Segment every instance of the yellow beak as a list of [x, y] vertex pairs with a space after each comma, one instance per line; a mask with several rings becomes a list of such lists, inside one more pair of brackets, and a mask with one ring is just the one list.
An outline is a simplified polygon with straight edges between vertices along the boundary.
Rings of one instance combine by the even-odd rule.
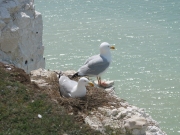
[[115, 49], [115, 47], [113, 46], [111, 46], [110, 49]]
[[88, 85], [92, 87], [95, 85], [91, 82], [89, 82]]

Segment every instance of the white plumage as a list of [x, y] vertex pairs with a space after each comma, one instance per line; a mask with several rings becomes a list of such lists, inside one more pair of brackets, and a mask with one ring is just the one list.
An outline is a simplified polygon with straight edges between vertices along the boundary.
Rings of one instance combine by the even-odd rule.
[[104, 73], [108, 68], [111, 62], [111, 53], [110, 49], [115, 49], [115, 47], [114, 46], [110, 46], [109, 43], [105, 42], [103, 42], [100, 46], [100, 54], [96, 55], [93, 56], [87, 59], [83, 66], [80, 67], [77, 73], [76, 73], [71, 77], [73, 78], [77, 76], [88, 76], [93, 77], [93, 76], [97, 77], [98, 81], [98, 84], [101, 85], [102, 85], [101, 81], [101, 77], [102, 73]]
[[80, 78], [78, 82], [71, 80], [66, 76], [64, 76], [64, 75], [59, 78], [60, 91], [62, 96], [67, 97], [74, 97], [72, 98], [79, 97], [84, 97], [86, 94], [86, 87], [84, 86], [91, 85], [89, 86], [94, 86], [93, 83], [91, 83], [88, 79], [84, 77]]

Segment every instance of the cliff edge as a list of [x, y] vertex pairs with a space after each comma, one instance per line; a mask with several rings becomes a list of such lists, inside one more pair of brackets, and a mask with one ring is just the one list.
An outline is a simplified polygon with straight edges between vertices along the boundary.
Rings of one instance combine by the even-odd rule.
[[30, 73], [30, 71], [40, 68], [45, 68], [45, 58], [43, 58], [44, 48], [43, 44], [42, 43], [42, 29], [43, 31], [42, 17], [40, 13], [36, 11], [35, 10], [34, 4], [34, 0], [0, 0], [0, 61], [9, 63], [14, 65], [17, 67], [25, 70], [25, 72]]
[[[111, 89], [107, 88], [107, 89], [100, 88], [96, 86], [94, 87], [87, 87], [87, 93], [85, 97], [81, 98], [65, 98], [60, 96], [60, 92], [58, 95], [56, 91], [59, 91], [58, 71], [48, 71], [44, 69], [39, 69], [37, 70], [31, 71], [31, 76], [30, 74], [31, 81], [35, 83], [41, 90], [45, 90], [51, 97], [53, 101], [62, 106], [65, 107], [69, 115], [75, 115], [79, 120], [88, 125], [93, 129], [102, 133], [102, 134], [121, 135], [168, 135], [163, 131], [161, 130], [158, 124], [143, 108], [139, 108], [130, 104], [124, 100], [116, 96], [113, 88]], [[65, 75], [71, 77], [76, 71], [64, 71], [66, 72], [60, 71]]]
[[[64, 116], [68, 117], [73, 116], [76, 121], [81, 123], [81, 125], [85, 123], [98, 134], [136, 135], [167, 135], [159, 127], [157, 122], [151, 118], [151, 116], [145, 112], [145, 110], [128, 104], [127, 102], [119, 98], [114, 94], [113, 89], [105, 90], [97, 87], [89, 88], [86, 96], [82, 99], [76, 98], [64, 98], [60, 96], [57, 72], [44, 70], [42, 69], [34, 70], [40, 68], [45, 68], [45, 60], [43, 57], [44, 47], [42, 43], [42, 33], [43, 27], [41, 14], [35, 10], [34, 4], [34, 0], [0, 0], [0, 62], [1, 62], [10, 64], [5, 64], [0, 63], [1, 68], [0, 73], [1, 81], [0, 90], [1, 103], [3, 107], [0, 112], [5, 113], [1, 119], [8, 123], [0, 127], [6, 133], [10, 131], [20, 133], [20, 132], [25, 133], [32, 131], [34, 135], [35, 130], [41, 133], [47, 133], [51, 134], [54, 128], [54, 133], [60, 133], [61, 129], [65, 128], [62, 132], [72, 134], [77, 133], [77, 127], [73, 130], [69, 128], [70, 125], [72, 129], [72, 122], [71, 118], [67, 123], [67, 119], [63, 120]], [[48, 99], [43, 98], [45, 93], [49, 98], [48, 103], [50, 103], [46, 109], [43, 108], [47, 103], [44, 102]], [[37, 127], [37, 123], [41, 127], [45, 124], [43, 129], [39, 131], [39, 129], [33, 130]], [[66, 110], [59, 115], [62, 106]], [[72, 74], [72, 72], [63, 72], [67, 76]], [[55, 115], [58, 116], [49, 121], [54, 115]], [[86, 133], [91, 132], [89, 128], [86, 132]], [[21, 85], [22, 83], [29, 87], [22, 86]], [[42, 108], [39, 112], [35, 112], [40, 108]], [[10, 127], [14, 123], [15, 128]], [[59, 119], [56, 123], [55, 124], [55, 119]], [[34, 122], [35, 127], [30, 123]], [[82, 126], [79, 130], [83, 129], [85, 129]], [[31, 72], [30, 76], [25, 73], [30, 73]], [[14, 115], [20, 113], [20, 115], [16, 116]], [[33, 97], [34, 93], [38, 94]], [[53, 108], [50, 104], [54, 104]], [[41, 98], [37, 101], [36, 103], [37, 98]], [[12, 99], [16, 96], [15, 100]], [[17, 94], [23, 94], [23, 96]], [[58, 118], [62, 116], [62, 119]], [[45, 125], [48, 121], [48, 125]], [[25, 105], [24, 103], [28, 101]], [[66, 128], [67, 124], [68, 128]]]

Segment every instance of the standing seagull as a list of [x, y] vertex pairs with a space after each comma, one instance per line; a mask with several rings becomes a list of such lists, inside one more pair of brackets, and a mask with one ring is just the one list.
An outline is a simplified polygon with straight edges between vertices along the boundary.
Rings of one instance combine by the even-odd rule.
[[114, 46], [110, 46], [109, 43], [105, 42], [103, 42], [100, 46], [100, 54], [96, 55], [93, 56], [86, 60], [86, 61], [83, 66], [79, 68], [79, 70], [71, 77], [73, 78], [79, 76], [89, 76], [91, 77], [96, 76], [98, 81], [98, 85], [101, 86], [105, 86], [107, 85], [103, 82], [101, 82], [101, 77], [102, 73], [104, 73], [107, 69], [109, 66], [111, 62], [111, 54], [110, 49], [115, 49], [115, 47]]
[[94, 86], [94, 84], [90, 82], [87, 78], [84, 77], [80, 78], [78, 82], [71, 80], [66, 76], [62, 75], [61, 77], [60, 75], [59, 82], [61, 95], [64, 97], [74, 97], [72, 98], [80, 97], [84, 97], [86, 94], [86, 87], [85, 87], [86, 85], [93, 86]]

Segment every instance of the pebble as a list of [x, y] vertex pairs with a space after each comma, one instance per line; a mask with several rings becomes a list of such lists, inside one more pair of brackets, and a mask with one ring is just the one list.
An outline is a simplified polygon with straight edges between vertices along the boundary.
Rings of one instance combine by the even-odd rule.
[[38, 118], [40, 118], [41, 120], [42, 116], [41, 114], [40, 114], [38, 114]]

